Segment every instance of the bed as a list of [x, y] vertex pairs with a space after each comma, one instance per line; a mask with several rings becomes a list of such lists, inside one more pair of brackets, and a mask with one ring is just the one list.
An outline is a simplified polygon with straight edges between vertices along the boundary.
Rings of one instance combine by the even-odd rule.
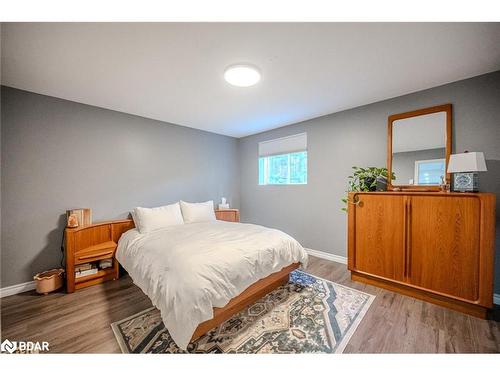
[[290, 236], [278, 230], [256, 225], [221, 221], [217, 220], [212, 222], [194, 223], [166, 228], [142, 235], [136, 228], [128, 230], [120, 236], [116, 253], [117, 260], [123, 266], [135, 283], [151, 300], [154, 306], [160, 310], [163, 321], [172, 338], [180, 348], [185, 349], [190, 341], [202, 335], [280, 285], [287, 282], [289, 273], [300, 266], [307, 264], [307, 254], [299, 243]]

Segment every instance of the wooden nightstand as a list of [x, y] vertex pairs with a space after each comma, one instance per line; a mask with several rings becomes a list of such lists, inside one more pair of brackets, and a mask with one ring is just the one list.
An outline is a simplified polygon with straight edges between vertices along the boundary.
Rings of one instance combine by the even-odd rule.
[[[65, 233], [66, 284], [67, 292], [71, 293], [79, 289], [119, 278], [119, 265], [115, 257], [118, 239], [123, 232], [134, 227], [133, 220], [122, 220], [124, 221], [103, 222], [75, 228], [66, 228]], [[75, 266], [86, 263], [95, 263], [105, 259], [112, 259], [112, 267], [101, 269], [100, 268], [96, 274], [75, 278]]]
[[237, 209], [216, 209], [215, 212], [217, 220], [227, 221], [232, 222], [238, 222], [240, 221], [240, 217], [239, 210]]

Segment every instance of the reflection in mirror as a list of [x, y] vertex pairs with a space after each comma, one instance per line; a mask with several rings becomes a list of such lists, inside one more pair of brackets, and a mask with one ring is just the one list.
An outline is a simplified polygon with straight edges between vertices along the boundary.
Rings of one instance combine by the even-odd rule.
[[392, 124], [392, 170], [396, 177], [392, 185], [421, 185], [426, 186], [439, 185], [446, 174], [446, 111], [406, 118], [394, 121]]

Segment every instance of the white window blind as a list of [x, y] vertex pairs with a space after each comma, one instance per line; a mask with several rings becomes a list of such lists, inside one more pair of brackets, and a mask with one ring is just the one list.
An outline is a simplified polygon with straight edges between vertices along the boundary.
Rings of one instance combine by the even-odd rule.
[[259, 143], [259, 157], [264, 157], [273, 155], [277, 155], [286, 154], [305, 151], [307, 150], [307, 133], [303, 133], [294, 135], [276, 139], [265, 141]]

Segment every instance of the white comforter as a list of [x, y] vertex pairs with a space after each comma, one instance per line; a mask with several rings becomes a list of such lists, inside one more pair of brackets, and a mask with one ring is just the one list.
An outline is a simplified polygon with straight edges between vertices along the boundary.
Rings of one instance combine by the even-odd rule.
[[170, 227], [146, 234], [140, 234], [135, 228], [122, 235], [119, 241], [116, 256], [121, 265], [126, 269], [133, 280], [152, 301], [161, 312], [162, 319], [172, 338], [181, 349], [186, 348], [196, 328], [200, 323], [213, 317], [213, 307], [222, 307], [253, 283], [295, 262], [307, 263], [307, 254], [301, 245], [290, 236], [280, 231], [256, 225], [217, 221], [211, 222], [187, 224]]

